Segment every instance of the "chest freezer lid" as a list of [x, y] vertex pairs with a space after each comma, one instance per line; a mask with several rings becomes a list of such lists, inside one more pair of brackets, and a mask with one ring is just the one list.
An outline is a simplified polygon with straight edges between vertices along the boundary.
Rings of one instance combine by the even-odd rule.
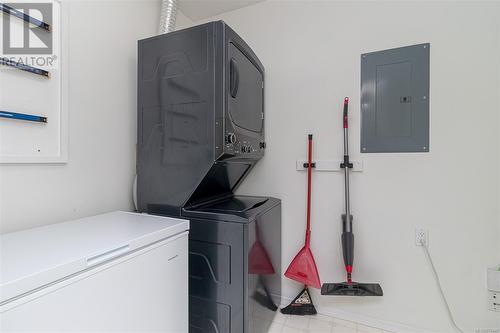
[[71, 275], [82, 271], [156, 242], [183, 232], [189, 229], [189, 221], [181, 219], [117, 211], [100, 215], [23, 231], [0, 235], [0, 303]]

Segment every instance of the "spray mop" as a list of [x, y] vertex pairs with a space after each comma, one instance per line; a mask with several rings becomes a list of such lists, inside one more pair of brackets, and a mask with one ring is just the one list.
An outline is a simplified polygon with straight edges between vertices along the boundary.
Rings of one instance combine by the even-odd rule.
[[344, 170], [345, 192], [345, 214], [342, 215], [342, 222], [343, 230], [341, 238], [344, 263], [347, 277], [347, 281], [340, 283], [326, 283], [321, 286], [321, 295], [352, 296], [383, 296], [382, 288], [379, 284], [371, 283], [365, 283], [353, 282], [352, 278], [354, 251], [353, 217], [350, 211], [349, 176], [350, 170], [354, 165], [349, 161], [348, 142], [348, 96], [344, 100], [343, 116], [344, 140], [344, 159], [340, 166]]

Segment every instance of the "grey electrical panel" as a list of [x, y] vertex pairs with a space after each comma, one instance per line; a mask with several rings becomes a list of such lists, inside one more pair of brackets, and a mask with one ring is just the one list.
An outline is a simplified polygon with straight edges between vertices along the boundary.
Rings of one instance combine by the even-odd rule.
[[362, 54], [361, 59], [361, 153], [380, 153], [429, 152], [429, 83], [430, 43], [422, 44]]

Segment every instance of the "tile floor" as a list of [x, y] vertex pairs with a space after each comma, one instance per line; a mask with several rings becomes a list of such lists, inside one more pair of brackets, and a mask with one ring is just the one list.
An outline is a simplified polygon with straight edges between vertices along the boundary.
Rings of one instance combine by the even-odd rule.
[[393, 333], [387, 331], [363, 325], [357, 323], [319, 314], [314, 316], [296, 316], [284, 315], [278, 312], [274, 318], [268, 331], [270, 333]]

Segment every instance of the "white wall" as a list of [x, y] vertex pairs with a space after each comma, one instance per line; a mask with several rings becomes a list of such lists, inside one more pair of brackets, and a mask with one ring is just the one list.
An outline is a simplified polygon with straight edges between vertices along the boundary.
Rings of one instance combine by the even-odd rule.
[[69, 163], [58, 165], [0, 165], [2, 183], [0, 188], [1, 232], [8, 232], [118, 209], [128, 210], [132, 208], [131, 187], [133, 176], [135, 172], [137, 40], [157, 34], [159, 1], [69, 1], [69, 88]]
[[[500, 111], [500, 56], [497, 61], [497, 71], [498, 75], [497, 80], [497, 89], [498, 87], [497, 96], [497, 110]], [[500, 55], [500, 19], [498, 21], [497, 19], [497, 50]], [[500, 242], [498, 243], [499, 255], [498, 260], [496, 264], [499, 268], [500, 266]], [[499, 18], [500, 18], [500, 2], [497, 2], [497, 14]], [[498, 321], [497, 324], [500, 328], [500, 316], [499, 314], [497, 321]], [[498, 220], [499, 234], [500, 236], [500, 218]], [[498, 206], [499, 212], [500, 210], [500, 204], [499, 202]], [[500, 153], [498, 157], [500, 161]], [[500, 182], [500, 178], [499, 176], [499, 180]], [[500, 197], [499, 195], [499, 199], [500, 201]], [[499, 119], [500, 121], [500, 116]], [[499, 187], [500, 189], [500, 184]], [[500, 216], [500, 212], [499, 215]]]
[[[486, 311], [485, 268], [499, 262], [499, 159], [498, 75], [499, 45], [497, 30], [499, 17], [496, 3], [436, 2], [400, 2], [268, 1], [224, 14], [207, 20], [223, 19], [249, 43], [266, 67], [266, 126], [268, 149], [265, 156], [241, 187], [240, 193], [272, 195], [283, 199], [283, 269], [303, 244], [304, 231], [306, 175], [295, 171], [295, 160], [306, 156], [306, 133], [315, 133], [315, 155], [322, 159], [341, 157], [342, 138], [340, 113], [343, 96], [350, 96], [352, 116], [351, 144], [353, 159], [364, 160], [365, 171], [352, 176], [352, 207], [355, 218], [356, 247], [355, 276], [357, 280], [381, 283], [385, 293], [383, 298], [343, 298], [321, 297], [316, 290], [312, 296], [321, 310], [336, 313], [347, 312], [440, 332], [452, 331], [422, 249], [414, 246], [414, 227], [419, 225], [430, 229], [430, 248], [458, 323], [465, 329], [498, 327], [498, 314]], [[431, 42], [431, 154], [359, 154], [359, 115], [360, 53], [425, 42]], [[338, 173], [316, 173], [313, 186], [313, 249], [322, 280], [328, 282], [344, 280], [339, 240], [341, 230], [340, 219], [343, 202], [342, 176]], [[302, 288], [296, 283], [284, 278], [284, 294], [292, 298]]]
[[[356, 225], [356, 279], [363, 281], [380, 281], [386, 295], [379, 299], [344, 299], [313, 296], [320, 309], [344, 311], [442, 332], [450, 329], [423, 253], [413, 245], [414, 225], [423, 225], [430, 229], [431, 249], [459, 324], [467, 328], [496, 327], [498, 314], [485, 311], [484, 268], [499, 262], [499, 151], [499, 43], [497, 34], [500, 12], [494, 3], [429, 3], [270, 1], [220, 16], [247, 40], [266, 66], [267, 152], [239, 192], [275, 196], [283, 199], [283, 269], [302, 244], [305, 212], [305, 174], [295, 172], [295, 159], [305, 157], [306, 133], [313, 132], [316, 139], [315, 154], [319, 159], [338, 158], [341, 154], [340, 108], [343, 96], [351, 96], [353, 159], [363, 159], [366, 171], [352, 177], [353, 207]], [[136, 129], [136, 40], [156, 34], [158, 2], [150, 1], [72, 1], [70, 15], [70, 114], [69, 163], [65, 165], [0, 165], [0, 206], [1, 232], [7, 232], [117, 209], [132, 209], [130, 188], [134, 173]], [[431, 41], [431, 154], [359, 155], [359, 55], [365, 52]], [[313, 247], [323, 282], [343, 280], [339, 241], [342, 204], [342, 179], [340, 174], [314, 174]], [[284, 293], [292, 298], [301, 287], [285, 278]], [[180, 16], [179, 27], [191, 24], [189, 20]]]

